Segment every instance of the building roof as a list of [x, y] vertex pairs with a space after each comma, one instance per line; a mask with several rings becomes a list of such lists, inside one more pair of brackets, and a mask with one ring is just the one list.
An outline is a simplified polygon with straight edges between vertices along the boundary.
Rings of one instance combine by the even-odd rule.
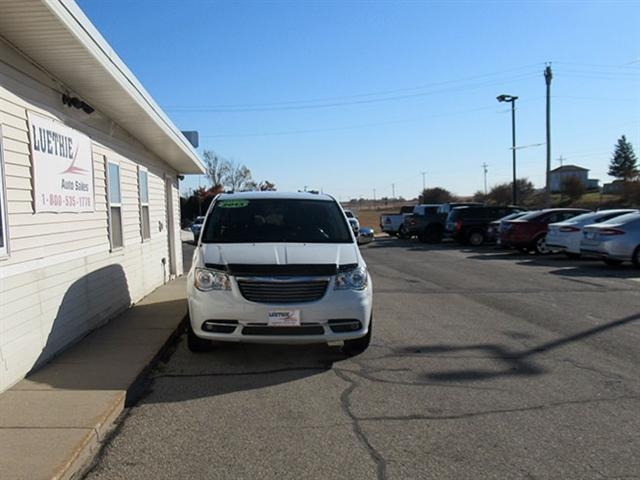
[[160, 158], [180, 173], [203, 173], [204, 169], [196, 151], [153, 99], [73, 0], [0, 0], [0, 35], [45, 70], [97, 110], [113, 120]]
[[589, 171], [589, 169], [588, 169], [574, 165], [564, 165], [550, 171], [550, 173], [570, 172], [583, 171]]

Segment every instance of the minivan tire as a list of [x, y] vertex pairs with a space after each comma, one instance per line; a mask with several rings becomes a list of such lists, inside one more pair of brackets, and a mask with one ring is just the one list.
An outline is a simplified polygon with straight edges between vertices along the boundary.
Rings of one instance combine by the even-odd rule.
[[632, 262], [636, 268], [640, 268], [640, 244], [635, 250], [633, 254], [632, 255]]
[[200, 353], [207, 352], [212, 350], [213, 346], [212, 342], [209, 340], [203, 339], [197, 336], [192, 328], [190, 318], [188, 318], [187, 344], [190, 351], [194, 353]]
[[369, 347], [371, 340], [372, 336], [373, 324], [373, 317], [371, 317], [367, 334], [363, 337], [357, 339], [344, 341], [343, 351], [347, 354], [351, 356], [357, 355], [362, 353]]

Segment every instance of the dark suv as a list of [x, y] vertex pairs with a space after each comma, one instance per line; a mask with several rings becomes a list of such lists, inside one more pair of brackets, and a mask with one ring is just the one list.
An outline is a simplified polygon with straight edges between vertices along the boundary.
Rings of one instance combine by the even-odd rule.
[[487, 231], [489, 224], [493, 221], [501, 218], [512, 213], [518, 212], [524, 209], [512, 206], [467, 206], [453, 208], [448, 215], [445, 227], [446, 235], [463, 244], [469, 244], [475, 246], [479, 246], [486, 242], [489, 238]]
[[482, 206], [482, 204], [474, 202], [464, 203], [453, 202], [438, 205], [436, 210], [435, 205], [428, 205], [423, 214], [414, 214], [409, 217], [408, 221], [404, 221], [407, 228], [409, 236], [416, 235], [421, 242], [426, 243], [437, 243], [441, 241], [445, 232], [445, 224], [448, 215], [453, 208], [465, 206]]

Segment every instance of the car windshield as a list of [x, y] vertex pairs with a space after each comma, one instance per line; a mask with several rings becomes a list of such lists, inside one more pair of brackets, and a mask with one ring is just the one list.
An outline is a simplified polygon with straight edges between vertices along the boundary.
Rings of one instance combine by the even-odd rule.
[[223, 199], [216, 202], [208, 218], [202, 240], [203, 243], [261, 243], [270, 242], [281, 243], [285, 242], [298, 243], [353, 243], [350, 230], [338, 205], [332, 201], [288, 199], [241, 199]]

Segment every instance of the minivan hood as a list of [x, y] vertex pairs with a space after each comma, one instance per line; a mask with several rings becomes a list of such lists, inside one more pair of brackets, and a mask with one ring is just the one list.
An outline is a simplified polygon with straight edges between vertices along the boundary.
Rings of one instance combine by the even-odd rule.
[[204, 264], [228, 265], [233, 264], [275, 265], [310, 264], [330, 264], [341, 265], [361, 263], [358, 248], [355, 244], [289, 244], [285, 243], [211, 244], [202, 243], [201, 248], [202, 259]]

